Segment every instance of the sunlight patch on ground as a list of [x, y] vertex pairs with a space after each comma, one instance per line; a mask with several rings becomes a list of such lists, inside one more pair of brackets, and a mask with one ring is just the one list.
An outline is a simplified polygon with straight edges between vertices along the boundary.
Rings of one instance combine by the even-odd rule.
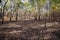
[[22, 32], [22, 30], [18, 30], [18, 31], [15, 30], [8, 33], [18, 33]]

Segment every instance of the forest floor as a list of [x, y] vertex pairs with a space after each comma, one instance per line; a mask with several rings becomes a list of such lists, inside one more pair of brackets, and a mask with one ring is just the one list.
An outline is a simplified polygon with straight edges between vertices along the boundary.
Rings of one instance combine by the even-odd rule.
[[58, 22], [47, 22], [47, 20], [45, 25], [45, 21], [42, 21], [38, 22], [40, 21], [28, 20], [24, 20], [22, 21], [13, 22], [2, 24], [4, 25], [0, 25], [0, 40], [4, 40], [2, 39], [9, 40], [59, 40], [58, 37], [55, 36], [52, 32], [58, 31], [60, 28], [60, 23]]

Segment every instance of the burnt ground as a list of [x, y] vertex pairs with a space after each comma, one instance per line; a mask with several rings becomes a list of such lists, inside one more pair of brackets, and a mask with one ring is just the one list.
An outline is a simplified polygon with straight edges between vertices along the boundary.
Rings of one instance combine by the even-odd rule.
[[[47, 20], [45, 25], [45, 21], [39, 21], [41, 22], [37, 21], [31, 20], [25, 20], [27, 21], [22, 21], [14, 22], [6, 23], [2, 25], [0, 25], [0, 40], [60, 40], [58, 35], [55, 34], [58, 34], [60, 27], [60, 23], [58, 22], [47, 22]], [[60, 35], [60, 34], [59, 33], [59, 35]]]

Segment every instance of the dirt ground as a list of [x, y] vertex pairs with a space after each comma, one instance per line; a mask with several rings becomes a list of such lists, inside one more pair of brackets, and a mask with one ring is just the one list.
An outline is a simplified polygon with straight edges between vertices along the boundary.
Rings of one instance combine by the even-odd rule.
[[46, 23], [45, 25], [45, 21], [42, 21], [38, 22], [40, 21], [28, 20], [22, 20], [24, 21], [12, 22], [1, 25], [0, 26], [0, 40], [60, 40], [57, 36], [55, 36], [52, 32], [58, 31], [60, 28], [60, 23], [58, 22], [46, 22]]

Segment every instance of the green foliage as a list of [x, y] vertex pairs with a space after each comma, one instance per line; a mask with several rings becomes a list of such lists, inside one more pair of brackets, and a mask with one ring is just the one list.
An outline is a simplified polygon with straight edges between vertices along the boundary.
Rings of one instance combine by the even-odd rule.
[[20, 7], [20, 4], [24, 4], [20, 1], [22, 0], [17, 0], [16, 3], [17, 7]]
[[53, 5], [57, 7], [60, 6], [59, 3], [60, 5], [60, 0], [53, 0], [49, 1], [51, 2], [51, 8]]

